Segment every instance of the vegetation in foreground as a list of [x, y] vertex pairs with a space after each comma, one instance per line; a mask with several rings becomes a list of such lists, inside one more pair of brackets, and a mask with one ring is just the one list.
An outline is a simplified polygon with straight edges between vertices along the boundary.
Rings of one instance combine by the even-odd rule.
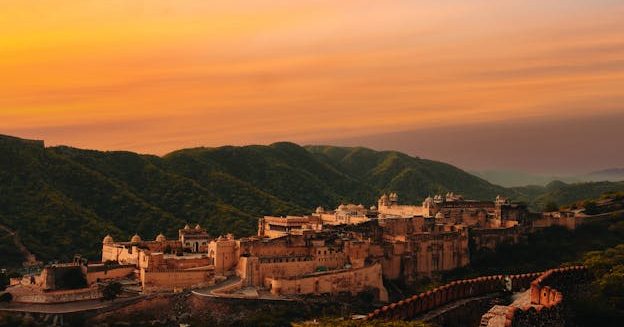
[[312, 322], [300, 323], [293, 323], [293, 327], [434, 327], [434, 325], [420, 321], [394, 321], [388, 322], [376, 320], [371, 321], [351, 320], [334, 320], [329, 319], [325, 320]]
[[579, 299], [573, 303], [573, 311], [576, 313], [575, 322], [582, 326], [620, 326], [622, 321], [624, 321], [624, 242], [612, 248], [607, 249], [603, 251], [596, 251], [588, 252], [585, 256], [583, 262], [590, 270], [593, 274], [595, 278], [587, 298]]

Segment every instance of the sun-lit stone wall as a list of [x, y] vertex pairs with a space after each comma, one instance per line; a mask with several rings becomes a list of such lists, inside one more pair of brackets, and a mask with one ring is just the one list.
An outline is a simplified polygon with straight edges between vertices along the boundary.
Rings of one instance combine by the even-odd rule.
[[586, 267], [582, 266], [569, 267], [552, 269], [542, 274], [531, 282], [529, 290], [529, 301], [524, 301], [518, 300], [507, 306], [497, 305], [493, 307], [486, 313], [482, 317], [480, 327], [506, 327], [510, 326], [519, 327], [542, 326], [562, 326], [566, 323], [562, 312], [564, 304], [565, 297], [571, 294], [566, 294], [564, 290], [586, 282], [590, 279], [590, 275]]
[[387, 292], [383, 285], [381, 267], [378, 263], [373, 265], [356, 269], [345, 269], [340, 271], [314, 274], [297, 278], [266, 278], [265, 285], [270, 289], [272, 294], [279, 295], [317, 294], [332, 294], [345, 293], [356, 294], [363, 291], [371, 289], [377, 289], [380, 301], [387, 301], [388, 297]]
[[180, 289], [185, 289], [199, 287], [209, 286], [214, 284], [214, 269], [192, 270], [149, 270], [141, 269], [141, 281], [143, 289], [147, 292], [156, 291]]
[[102, 264], [96, 265], [83, 266], [83, 270], [85, 274], [88, 286], [98, 281], [102, 281], [127, 277], [133, 274], [135, 269], [135, 265], [124, 265], [114, 266], [108, 267]]
[[210, 242], [208, 248], [208, 255], [213, 261], [215, 269], [215, 273], [218, 275], [223, 275], [235, 268], [239, 258], [239, 243], [232, 238], [221, 238], [221, 237]]

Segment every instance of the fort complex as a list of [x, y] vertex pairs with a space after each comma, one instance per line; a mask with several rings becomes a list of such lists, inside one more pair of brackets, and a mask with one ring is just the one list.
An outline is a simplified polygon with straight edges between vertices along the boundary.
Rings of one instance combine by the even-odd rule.
[[470, 261], [470, 249], [493, 248], [504, 242], [518, 242], [522, 237], [536, 228], [557, 225], [573, 228], [582, 220], [582, 215], [567, 213], [534, 214], [529, 212], [526, 206], [499, 196], [493, 201], [472, 201], [452, 193], [427, 198], [419, 205], [400, 205], [397, 193], [380, 196], [377, 204], [368, 208], [362, 205], [342, 204], [334, 210], [317, 209], [309, 215], [278, 217], [267, 216], [258, 219], [258, 235], [236, 239], [231, 234], [216, 237], [199, 225], [185, 226], [178, 231], [177, 239], [169, 239], [163, 234], [156, 235], [153, 240], [145, 240], [136, 234], [128, 241], [118, 241], [109, 235], [103, 238], [101, 263], [90, 263], [80, 258], [69, 264], [48, 266], [39, 274], [12, 280], [10, 291], [18, 302], [61, 302], [67, 298], [60, 295], [69, 274], [84, 276], [84, 287], [71, 293], [90, 298], [101, 296], [97, 286], [112, 280], [123, 281], [139, 292], [146, 293], [187, 289], [209, 290], [210, 296], [235, 296], [276, 298], [310, 294], [331, 294], [373, 292], [379, 301], [388, 301], [383, 279], [398, 280], [409, 284], [438, 273], [467, 265]]

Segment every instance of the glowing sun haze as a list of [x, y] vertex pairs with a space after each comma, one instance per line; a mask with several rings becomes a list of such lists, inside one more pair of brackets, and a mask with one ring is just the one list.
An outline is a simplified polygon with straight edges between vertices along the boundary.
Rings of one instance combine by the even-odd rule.
[[[261, 1], [151, 0], [147, 1], [87, 0], [22, 0], [0, 2], [0, 133], [45, 140], [49, 143], [101, 149], [123, 149], [160, 154], [186, 146], [262, 143], [287, 140], [303, 143], [329, 143], [393, 132], [452, 129], [463, 126], [506, 122], [547, 121], [612, 115], [623, 118], [624, 75], [624, 1], [541, 0], [461, 1]], [[386, 146], [401, 149], [396, 140]], [[428, 155], [412, 148], [414, 154]]]

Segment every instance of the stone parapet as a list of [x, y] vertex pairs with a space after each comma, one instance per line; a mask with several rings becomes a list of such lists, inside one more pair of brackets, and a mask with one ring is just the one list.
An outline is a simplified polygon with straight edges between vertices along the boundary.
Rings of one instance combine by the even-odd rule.
[[92, 288], [87, 288], [72, 290], [41, 292], [13, 292], [9, 290], [13, 297], [13, 302], [18, 303], [43, 304], [52, 304], [65, 303], [98, 299], [102, 299], [102, 291], [96, 287], [90, 287]]
[[528, 291], [528, 300], [521, 301], [517, 301], [508, 306], [495, 306], [483, 315], [480, 326], [485, 327], [512, 327], [563, 325], [563, 321], [562, 310], [564, 298], [564, 290], [581, 282], [586, 281], [589, 277], [589, 273], [585, 266], [573, 266], [548, 270], [530, 283], [530, 288]]
[[529, 274], [507, 275], [495, 275], [455, 281], [429, 291], [418, 294], [375, 310], [366, 316], [365, 320], [409, 320], [428, 311], [432, 310], [457, 300], [469, 298], [505, 290], [518, 291], [530, 288], [531, 281], [538, 277], [542, 273], [531, 273]]

